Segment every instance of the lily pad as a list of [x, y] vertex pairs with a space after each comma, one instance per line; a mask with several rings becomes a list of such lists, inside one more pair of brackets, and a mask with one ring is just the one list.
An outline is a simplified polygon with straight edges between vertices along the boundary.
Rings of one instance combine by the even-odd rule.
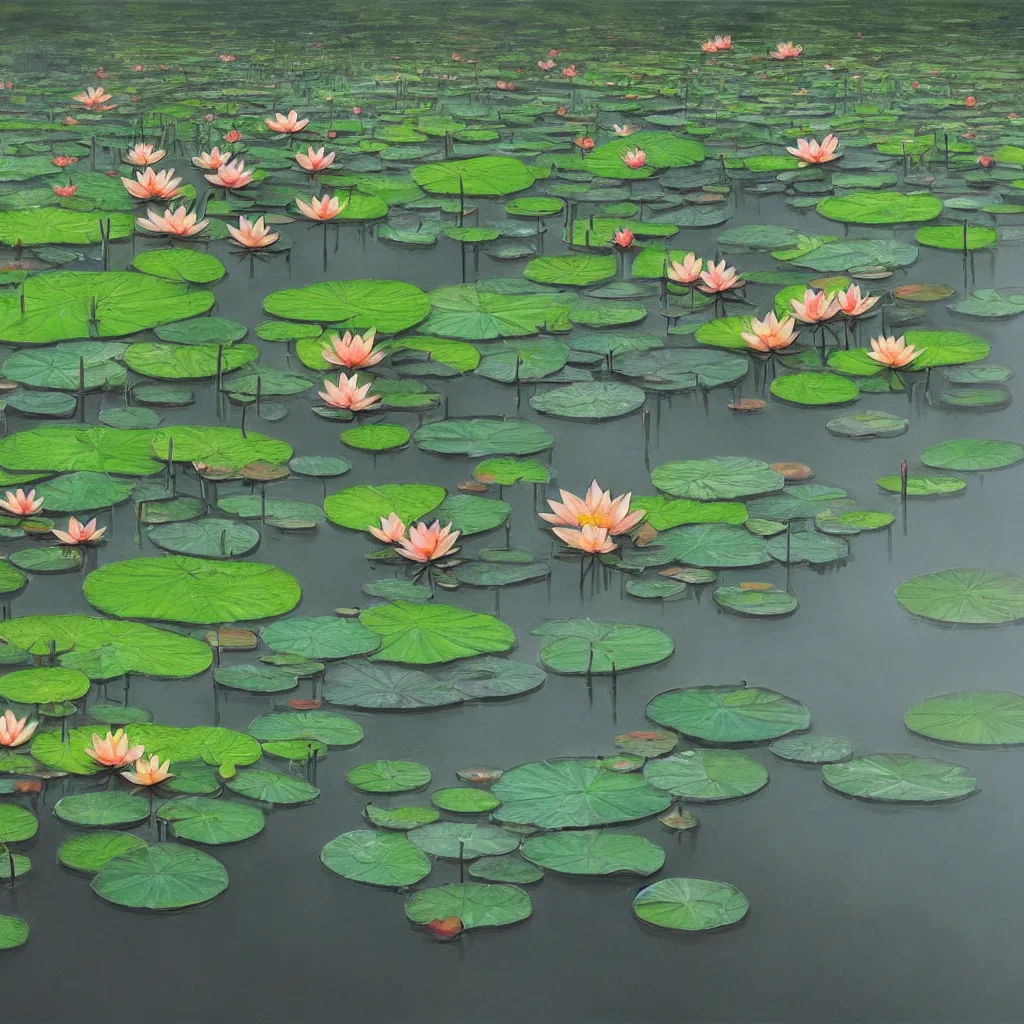
[[665, 878], [639, 891], [633, 902], [633, 913], [643, 922], [663, 928], [684, 932], [707, 931], [734, 924], [745, 916], [749, 908], [747, 897], [736, 887], [724, 882], [697, 878]]
[[207, 902], [226, 890], [228, 883], [227, 870], [214, 858], [194, 848], [168, 843], [133, 849], [108, 861], [92, 880], [92, 888], [101, 898], [120, 906], [153, 910], [174, 910]]
[[1024, 697], [1017, 693], [992, 691], [962, 691], [933, 697], [914, 705], [904, 715], [904, 724], [913, 732], [939, 741], [975, 746], [1014, 745], [1024, 744]]
[[526, 919], [532, 914], [532, 900], [526, 892], [513, 885], [475, 883], [471, 882], [430, 887], [415, 892], [406, 902], [406, 915], [412, 923], [424, 925], [432, 921], [451, 917], [458, 918], [464, 930], [510, 925]]
[[650, 784], [675, 796], [694, 801], [719, 801], [750, 795], [768, 784], [768, 772], [759, 762], [737, 751], [725, 750], [688, 750], [650, 761], [644, 766], [643, 774]]
[[658, 724], [669, 727], [692, 739], [711, 744], [753, 743], [773, 739], [810, 728], [810, 714], [805, 705], [776, 691], [755, 687], [699, 686], [666, 691], [654, 697], [646, 707], [647, 717]]
[[528, 837], [523, 843], [522, 854], [525, 859], [546, 869], [564, 874], [605, 876], [618, 874], [648, 876], [660, 870], [665, 861], [665, 853], [663, 849], [642, 836], [612, 833], [602, 830], [582, 830], [557, 832]]
[[540, 652], [541, 663], [548, 669], [566, 675], [607, 674], [658, 663], [673, 654], [674, 643], [666, 633], [654, 627], [612, 622], [599, 622], [589, 619], [563, 619], [544, 622], [531, 633], [546, 638]]
[[319, 859], [331, 871], [345, 878], [373, 885], [396, 888], [410, 886], [420, 881], [430, 873], [431, 866], [427, 857], [403, 835], [372, 830], [357, 830], [338, 836], [323, 847]]
[[431, 779], [431, 772], [425, 765], [411, 761], [379, 760], [350, 768], [345, 779], [353, 786], [363, 792], [378, 793], [396, 793], [412, 791], [428, 785]]
[[978, 783], [964, 767], [935, 759], [903, 754], [877, 754], [857, 758], [838, 764], [826, 764], [822, 769], [822, 777], [828, 787], [841, 793], [861, 799], [888, 802], [928, 803], [961, 799], [977, 791]]

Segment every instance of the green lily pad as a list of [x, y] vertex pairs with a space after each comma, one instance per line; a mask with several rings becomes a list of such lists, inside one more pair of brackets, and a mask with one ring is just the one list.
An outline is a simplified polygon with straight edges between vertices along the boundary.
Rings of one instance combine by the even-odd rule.
[[212, 518], [192, 522], [172, 523], [148, 527], [147, 535], [156, 546], [172, 553], [218, 559], [225, 559], [246, 554], [255, 549], [261, 539], [258, 531], [246, 525], [232, 520]]
[[525, 859], [546, 869], [568, 875], [593, 875], [602, 876], [618, 874], [648, 876], [660, 870], [665, 861], [665, 853], [663, 849], [642, 836], [611, 833], [601, 830], [583, 830], [579, 831], [563, 831], [528, 837], [523, 843], [522, 854]]
[[248, 768], [226, 782], [227, 788], [237, 794], [257, 801], [279, 805], [295, 805], [309, 802], [316, 799], [320, 793], [319, 789], [302, 779], [279, 772], [262, 769]]
[[962, 624], [990, 625], [1014, 622], [1024, 619], [1024, 578], [1011, 572], [974, 569], [950, 569], [939, 572], [917, 576], [903, 582], [896, 589], [897, 602], [912, 614], [935, 621]]
[[106, 827], [132, 825], [148, 820], [150, 813], [149, 801], [143, 796], [114, 791], [82, 793], [63, 797], [54, 805], [54, 815], [66, 823], [84, 827]]
[[275, 566], [250, 562], [224, 563], [177, 555], [169, 555], [162, 558], [141, 558], [105, 565], [88, 576], [83, 587], [86, 599], [92, 606], [107, 614], [185, 623], [218, 624], [279, 615], [291, 610], [298, 602], [301, 590], [295, 578]]
[[146, 848], [148, 844], [142, 838], [127, 832], [102, 830], [72, 837], [61, 844], [57, 851], [58, 862], [65, 867], [82, 873], [95, 874], [109, 861], [130, 851]]
[[351, 768], [345, 777], [348, 783], [363, 792], [378, 793], [395, 793], [412, 791], [428, 785], [431, 779], [430, 769], [418, 762], [406, 761], [379, 760]]
[[30, 929], [28, 923], [22, 918], [12, 915], [0, 915], [0, 950], [5, 950], [17, 948], [23, 945], [28, 941]]
[[961, 226], [932, 226], [918, 228], [915, 234], [915, 241], [919, 244], [927, 247], [958, 251], [974, 251], [998, 244], [999, 238], [995, 229], [982, 226], [969, 226], [965, 229]]
[[525, 279], [539, 283], [557, 285], [586, 286], [613, 279], [617, 272], [617, 261], [615, 255], [572, 254], [574, 255], [540, 256], [529, 261], [523, 272]]
[[828, 787], [841, 793], [861, 799], [888, 802], [902, 802], [925, 803], [955, 800], [971, 795], [978, 790], [977, 780], [970, 776], [966, 768], [935, 759], [901, 754], [877, 754], [858, 757], [840, 764], [825, 764], [822, 769], [822, 777]]
[[845, 404], [856, 400], [860, 393], [857, 385], [845, 377], [826, 372], [805, 372], [778, 377], [772, 381], [770, 388], [771, 394], [785, 401], [802, 406], [824, 406]]
[[259, 809], [238, 801], [200, 796], [179, 796], [160, 804], [157, 815], [160, 820], [171, 823], [171, 831], [175, 837], [208, 845], [220, 845], [241, 842], [261, 832], [265, 823], [264, 815]]
[[81, 672], [69, 669], [40, 667], [27, 669], [0, 676], [0, 696], [9, 701], [27, 704], [46, 704], [77, 700], [89, 692], [90, 678]]
[[563, 619], [544, 622], [531, 633], [546, 638], [540, 652], [541, 663], [548, 669], [565, 675], [606, 674], [658, 663], [673, 654], [674, 643], [666, 633], [654, 627], [610, 622], [599, 622], [589, 619]]
[[398, 831], [408, 831], [424, 825], [436, 822], [440, 817], [440, 812], [432, 808], [416, 807], [412, 806], [402, 807], [380, 807], [368, 802], [363, 810], [365, 815], [376, 827]]
[[34, 814], [22, 807], [15, 804], [0, 804], [0, 843], [6, 844], [31, 839], [36, 833], [38, 829], [38, 822]]
[[483, 857], [476, 860], [469, 866], [469, 875], [475, 879], [492, 882], [509, 883], [518, 885], [534, 883], [542, 879], [544, 873], [542, 869], [524, 859], [516, 852], [502, 855]]
[[261, 634], [262, 641], [274, 652], [297, 655], [316, 661], [341, 659], [371, 653], [380, 646], [380, 638], [355, 620], [340, 618], [336, 616], [322, 616], [311, 618], [289, 618], [263, 628]]
[[430, 873], [431, 865], [427, 857], [403, 835], [369, 830], [356, 830], [336, 837], [323, 847], [319, 859], [331, 871], [345, 878], [373, 885], [394, 888], [404, 888], [420, 881]]
[[741, 615], [757, 617], [772, 617], [788, 615], [798, 608], [798, 599], [784, 590], [771, 589], [767, 590], [754, 590], [737, 586], [735, 587], [717, 587], [713, 593], [713, 600], [718, 606]]
[[570, 419], [609, 419], [626, 415], [642, 406], [646, 397], [641, 389], [625, 384], [598, 382], [581, 382], [536, 395], [530, 399], [531, 406], [539, 412]]
[[253, 693], [281, 693], [291, 691], [298, 686], [298, 677], [286, 668], [257, 664], [248, 665], [225, 665], [214, 670], [214, 679], [221, 686]]
[[337, 525], [356, 530], [367, 530], [372, 526], [379, 529], [381, 519], [395, 514], [407, 524], [422, 518], [439, 505], [445, 498], [445, 488], [424, 484], [384, 484], [380, 485], [362, 485], [346, 488], [331, 495], [324, 501], [324, 509], [329, 520]]
[[715, 523], [678, 527], [661, 533], [652, 547], [661, 551], [667, 559], [689, 566], [707, 568], [750, 567], [766, 564], [770, 559], [766, 541], [741, 527]]
[[643, 922], [663, 928], [684, 932], [707, 931], [734, 924], [745, 916], [749, 908], [749, 903], [745, 895], [736, 887], [724, 882], [697, 878], [665, 878], [639, 891], [633, 902], [633, 913]]
[[909, 419], [886, 412], [865, 410], [854, 413], [847, 414], [828, 420], [825, 425], [827, 430], [835, 436], [853, 438], [879, 438], [900, 436], [909, 429]]
[[357, 744], [363, 739], [363, 730], [357, 723], [340, 714], [327, 711], [299, 711], [269, 714], [256, 719], [249, 725], [249, 733], [260, 742], [298, 740], [313, 740], [326, 744], [330, 747], [345, 747]]
[[434, 791], [431, 795], [431, 801], [434, 805], [442, 810], [453, 813], [485, 813], [497, 808], [501, 802], [493, 794], [485, 790], [468, 787], [454, 787]]
[[853, 757], [854, 749], [853, 743], [843, 737], [806, 735], [790, 737], [777, 740], [770, 744], [769, 748], [773, 754], [785, 760], [803, 764], [827, 764], [843, 762]]
[[431, 856], [453, 859], [469, 860], [484, 856], [502, 855], [518, 848], [521, 839], [518, 835], [494, 825], [444, 821], [426, 825], [411, 832], [409, 836], [410, 841]]
[[700, 742], [712, 744], [751, 743], [775, 739], [810, 727], [810, 714], [805, 705], [780, 693], [759, 687], [739, 687], [726, 685], [689, 687], [666, 691], [654, 697], [647, 706], [646, 713], [650, 720]]
[[503, 804], [491, 815], [496, 821], [520, 825], [535, 825], [545, 829], [577, 828], [640, 820], [665, 810], [672, 802], [668, 796], [651, 786], [639, 774], [610, 771], [598, 760], [581, 758], [565, 759], [528, 763], [509, 769], [491, 789]]
[[1013, 442], [976, 439], [962, 439], [949, 441], [934, 445], [921, 452], [921, 460], [924, 465], [933, 468], [960, 471], [980, 471], [998, 469], [1013, 465], [1024, 459], [1024, 446]]
[[[910, 474], [907, 480], [907, 495], [913, 497], [938, 497], [958, 494], [966, 489], [966, 481], [956, 477], [944, 476], [925, 476]], [[902, 487], [902, 478], [898, 475], [888, 475], [877, 479], [876, 482], [882, 490], [891, 493], [901, 493]]]
[[406, 914], [411, 922], [422, 925], [434, 920], [455, 917], [461, 922], [463, 930], [510, 925], [526, 919], [532, 914], [532, 900], [526, 892], [513, 885], [475, 883], [471, 882], [430, 887], [417, 891], [410, 896], [406, 904]]
[[[423, 450], [440, 454], [451, 454], [475, 456], [500, 455], [530, 455], [550, 448], [553, 443], [553, 436], [538, 424], [516, 419], [450, 419], [426, 424], [417, 429], [413, 436], [416, 443]], [[4, 465], [2, 443], [0, 441], [0, 465]]]
[[379, 452], [394, 450], [409, 444], [410, 436], [409, 430], [400, 424], [382, 423], [351, 428], [342, 432], [340, 436], [342, 443], [351, 448], [364, 451]]
[[674, 496], [703, 501], [748, 497], [781, 489], [786, 481], [784, 477], [759, 460], [740, 457], [724, 457], [663, 463], [651, 472], [651, 480], [658, 489]]
[[201, 284], [208, 284], [218, 280], [225, 275], [226, 269], [222, 262], [211, 254], [197, 250], [182, 248], [166, 248], [149, 250], [136, 254], [130, 265], [142, 273], [178, 283]]
[[914, 705], [904, 715], [904, 723], [912, 732], [940, 741], [974, 746], [1015, 745], [1024, 743], [1024, 697], [1017, 693], [992, 691], [963, 691], [933, 697]]
[[515, 644], [515, 635], [509, 627], [494, 617], [443, 604], [422, 605], [399, 600], [392, 603], [367, 609], [360, 616], [360, 623], [381, 636], [381, 648], [370, 660], [416, 665], [438, 664], [481, 654], [501, 653], [510, 649]]
[[93, 878], [92, 888], [101, 898], [120, 906], [153, 910], [174, 910], [207, 902], [226, 890], [228, 883], [227, 870], [214, 858], [194, 848], [168, 843], [130, 850], [108, 861]]
[[867, 191], [859, 191], [840, 196], [827, 197], [817, 204], [817, 212], [828, 219], [846, 223], [863, 224], [900, 224], [932, 220], [942, 213], [942, 201], [929, 193], [910, 193]]
[[433, 194], [480, 197], [500, 197], [532, 187], [534, 176], [522, 161], [511, 157], [483, 156], [468, 159], [423, 164], [413, 169], [412, 174], [413, 181], [427, 192]]
[[644, 767], [643, 774], [650, 784], [675, 796], [694, 801], [719, 801], [750, 795], [768, 784], [768, 772], [760, 763], [744, 754], [729, 750], [689, 750], [649, 761]]
[[450, 685], [423, 672], [356, 662], [333, 668], [328, 673], [323, 686], [323, 698], [330, 703], [348, 707], [382, 710], [408, 710], [455, 705], [463, 701], [464, 695]]
[[274, 292], [264, 299], [263, 308], [266, 312], [286, 319], [330, 323], [340, 328], [357, 330], [375, 327], [382, 333], [392, 334], [411, 328], [424, 319], [430, 311], [430, 301], [424, 293], [413, 285], [394, 280], [347, 280], [321, 282], [303, 287]]

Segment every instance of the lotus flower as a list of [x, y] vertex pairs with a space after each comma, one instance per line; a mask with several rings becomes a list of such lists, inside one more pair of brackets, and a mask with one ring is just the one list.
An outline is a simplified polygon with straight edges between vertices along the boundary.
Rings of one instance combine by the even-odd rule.
[[97, 528], [97, 521], [95, 517], [86, 524], [82, 524], [79, 520], [72, 516], [69, 520], [67, 532], [56, 528], [51, 531], [64, 545], [75, 545], [95, 542], [101, 539], [106, 530], [106, 527]]
[[631, 135], [635, 130], [632, 126], [613, 124], [613, 130], [616, 136], [625, 137]]
[[363, 336], [346, 331], [343, 337], [336, 335], [331, 336], [332, 347], [323, 349], [322, 356], [325, 361], [349, 369], [367, 368], [376, 364], [385, 358], [386, 353], [382, 350], [373, 351], [376, 328], [371, 328]]
[[207, 174], [203, 176], [213, 184], [229, 189], [239, 189], [251, 183], [253, 175], [253, 170], [246, 170], [244, 162], [240, 160], [236, 162], [225, 163], [212, 174]]
[[809, 288], [805, 290], [803, 301], [795, 299], [789, 301], [797, 319], [806, 323], [820, 323], [831, 319], [839, 312], [840, 306], [836, 298], [829, 299], [824, 290]]
[[642, 520], [645, 514], [643, 510], [630, 511], [631, 491], [612, 499], [610, 491], [603, 491], [595, 479], [582, 498], [565, 490], [560, 490], [561, 502], [548, 499], [552, 513], [538, 513], [547, 522], [560, 526], [583, 527], [589, 525], [603, 529], [612, 535], [628, 532]]
[[230, 161], [232, 156], [231, 152], [220, 153], [219, 147], [213, 147], [209, 153], [203, 152], [197, 157], [192, 157], [192, 164], [205, 170], [216, 170], [226, 163]]
[[150, 759], [141, 758], [135, 762], [135, 772], [129, 771], [121, 772], [122, 777], [136, 785], [149, 787], [174, 777], [168, 770], [170, 762], [166, 759], [161, 766], [158, 755], [153, 755]]
[[731, 36], [726, 36], [718, 35], [713, 39], [706, 42], [701, 45], [701, 49], [707, 53], [712, 53], [731, 50], [732, 46]]
[[335, 152], [326, 152], [324, 146], [315, 151], [312, 146], [308, 146], [306, 153], [296, 153], [295, 158], [298, 164], [307, 171], [312, 173], [324, 170], [332, 165], [337, 157]]
[[58, 155], [53, 158], [52, 163], [59, 168], [63, 168], [75, 163], [78, 162], [78, 158], [65, 155]]
[[516, 86], [513, 82], [501, 80], [497, 80], [495, 84], [497, 89], [501, 91], [515, 91]]
[[787, 152], [798, 158], [802, 165], [813, 164], [820, 164], [833, 161], [840, 155], [835, 152], [838, 145], [838, 138], [830, 132], [819, 144], [815, 139], [798, 138], [796, 147], [787, 147]]
[[633, 244], [634, 238], [633, 232], [627, 227], [615, 231], [613, 238], [614, 245], [619, 248], [624, 249], [628, 248]]
[[144, 201], [152, 199], [168, 200], [177, 197], [180, 193], [181, 178], [174, 178], [174, 168], [167, 169], [159, 172], [155, 172], [149, 166], [142, 172], [136, 172], [136, 181], [124, 177], [120, 178], [126, 190], [135, 198]]
[[293, 134], [301, 131], [309, 123], [309, 119], [299, 119], [296, 110], [291, 110], [286, 117], [280, 113], [275, 113], [274, 119], [265, 119], [265, 123], [270, 130], [279, 134]]
[[395, 513], [391, 513], [388, 518], [380, 517], [380, 528], [369, 526], [370, 533], [379, 540], [385, 543], [395, 543], [401, 540], [405, 534], [405, 524]]
[[151, 144], [145, 143], [138, 143], [125, 153], [125, 161], [134, 165], [144, 167], [158, 162], [166, 156], [166, 150], [155, 150]]
[[544, 71], [550, 71], [556, 66], [556, 62], [550, 58], [546, 60], [540, 60], [536, 63], [540, 69]]
[[9, 748], [24, 745], [32, 736], [38, 726], [38, 721], [28, 722], [27, 716], [19, 720], [9, 708], [0, 719], [0, 746]]
[[230, 144], [234, 144], [242, 139], [242, 133], [237, 129], [233, 128], [223, 135], [223, 139]]
[[372, 406], [381, 400], [381, 395], [367, 396], [373, 382], [357, 387], [358, 377], [355, 373], [350, 378], [343, 373], [339, 377], [338, 385], [334, 385], [330, 380], [324, 379], [325, 391], [317, 392], [326, 404], [334, 408], [343, 409], [348, 409], [354, 412], [362, 411]]
[[700, 274], [703, 285], [699, 286], [700, 290], [710, 294], [722, 293], [737, 288], [743, 283], [738, 277], [738, 273], [734, 267], [727, 267], [724, 259], [717, 265], [712, 261], [708, 261], [707, 269]]
[[902, 334], [899, 338], [882, 336], [876, 339], [872, 338], [870, 342], [873, 351], [868, 353], [868, 357], [885, 366], [895, 369], [905, 367], [923, 353], [926, 349], [915, 349], [915, 345], [906, 343], [905, 338]]
[[205, 219], [197, 224], [197, 212], [188, 213], [185, 207], [181, 206], [173, 210], [167, 208], [162, 215], [151, 209], [147, 210], [147, 218], [136, 218], [137, 225], [146, 230], [158, 233], [164, 233], [180, 237], [190, 237], [199, 233], [207, 227], [209, 220]]
[[30, 490], [27, 495], [20, 487], [16, 492], [6, 491], [6, 499], [0, 499], [0, 506], [15, 515], [28, 516], [35, 514], [43, 505], [45, 499], [41, 497], [37, 499], [35, 489]]
[[779, 60], [794, 59], [800, 56], [803, 50], [802, 45], [795, 45], [791, 42], [781, 42], [777, 44], [775, 51], [771, 51], [770, 56], [774, 59]]
[[267, 247], [271, 245], [280, 237], [279, 233], [271, 231], [266, 225], [262, 216], [252, 222], [243, 215], [239, 219], [238, 226], [226, 225], [228, 231], [237, 244], [246, 248], [254, 249]]
[[609, 553], [617, 548], [617, 544], [610, 539], [608, 530], [588, 524], [579, 530], [558, 527], [554, 528], [552, 532], [568, 545], [583, 552], [592, 554], [601, 553]]
[[73, 196], [78, 191], [78, 186], [74, 184], [70, 183], [65, 186], [54, 186], [53, 190], [55, 194], [61, 197], [66, 198]]
[[574, 64], [571, 64], [562, 68], [561, 73], [564, 77], [571, 79], [575, 78], [579, 74]]
[[588, 136], [586, 137], [581, 137], [574, 140], [574, 144], [581, 150], [586, 151], [592, 150], [595, 146], [595, 140]]
[[691, 252], [685, 256], [683, 263], [672, 261], [667, 273], [668, 278], [681, 284], [693, 284], [701, 275], [703, 264], [703, 260], [695, 257], [695, 253]]
[[794, 331], [795, 320], [791, 317], [786, 317], [780, 323], [773, 310], [762, 320], [751, 318], [749, 332], [742, 332], [741, 336], [748, 346], [757, 351], [768, 353], [789, 347], [800, 334]]
[[119, 728], [115, 733], [108, 732], [105, 738], [101, 740], [98, 734], [92, 734], [92, 748], [85, 748], [85, 753], [96, 762], [107, 767], [123, 767], [139, 759], [144, 752], [144, 746], [140, 744], [130, 747], [128, 739], [123, 729]]
[[439, 521], [435, 521], [429, 528], [422, 522], [412, 525], [406, 537], [399, 539], [397, 550], [404, 557], [412, 561], [424, 563], [441, 559], [451, 551], [460, 535], [460, 531], [453, 531], [451, 522], [442, 528]]
[[102, 87], [87, 87], [85, 91], [74, 96], [73, 99], [89, 110], [97, 110], [102, 111], [115, 109], [116, 105], [110, 106], [105, 105], [113, 97], [106, 92]]
[[842, 312], [849, 317], [857, 317], [863, 315], [879, 301], [879, 296], [862, 296], [858, 285], [852, 284], [844, 291], [840, 291], [836, 294], [835, 298]]
[[645, 152], [641, 149], [637, 148], [627, 150], [621, 154], [620, 158], [625, 165], [631, 169], [636, 170], [641, 168], [646, 164], [647, 160]]
[[977, 104], [977, 99], [972, 95], [967, 97], [966, 97], [964, 102], [966, 107], [971, 108], [975, 107]]
[[325, 221], [335, 218], [343, 208], [340, 202], [336, 196], [324, 195], [320, 197], [311, 197], [310, 202], [307, 203], [300, 199], [296, 198], [296, 205], [301, 213], [310, 220]]

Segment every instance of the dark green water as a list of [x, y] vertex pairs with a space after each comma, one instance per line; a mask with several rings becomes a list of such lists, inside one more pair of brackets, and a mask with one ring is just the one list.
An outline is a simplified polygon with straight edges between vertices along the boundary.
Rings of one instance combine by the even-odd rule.
[[[97, 899], [83, 880], [57, 866], [52, 851], [72, 832], [41, 807], [31, 876], [12, 893], [0, 892], [0, 912], [24, 915], [33, 928], [30, 944], [0, 959], [8, 1019], [43, 1024], [66, 1020], [206, 1024], [284, 1021], [623, 1024], [630, 1022], [994, 1022], [1019, 1020], [1021, 793], [1024, 750], [944, 749], [903, 729], [902, 713], [919, 699], [959, 689], [1018, 689], [1021, 635], [1017, 629], [945, 629], [911, 618], [894, 603], [895, 585], [913, 575], [960, 565], [1024, 571], [1018, 512], [1024, 493], [1020, 467], [972, 477], [963, 497], [907, 505], [877, 491], [874, 480], [938, 441], [961, 437], [1024, 438], [1020, 403], [982, 414], [953, 411], [917, 395], [866, 395], [859, 406], [910, 415], [910, 433], [887, 440], [842, 441], [823, 429], [834, 410], [797, 409], [774, 402], [753, 418], [732, 414], [724, 388], [709, 396], [652, 397], [651, 463], [721, 454], [804, 462], [868, 507], [897, 513], [892, 531], [852, 538], [849, 563], [824, 572], [794, 566], [789, 583], [801, 606], [792, 618], [760, 622], [726, 615], [704, 596], [664, 605], [627, 597], [619, 577], [592, 576], [581, 595], [574, 566], [556, 563], [550, 582], [503, 590], [499, 615], [517, 631], [517, 659], [536, 663], [538, 622], [573, 615], [657, 625], [677, 643], [670, 661], [621, 676], [614, 696], [608, 681], [549, 676], [545, 688], [517, 700], [409, 715], [350, 713], [367, 731], [359, 747], [331, 753], [318, 770], [322, 797], [310, 806], [269, 812], [266, 830], [250, 842], [214, 851], [230, 872], [231, 887], [208, 907], [162, 916], [126, 913]], [[357, 885], [330, 874], [317, 860], [323, 843], [362, 824], [363, 796], [345, 786], [347, 768], [378, 757], [422, 760], [440, 785], [452, 785], [459, 767], [609, 752], [616, 733], [645, 727], [644, 706], [656, 693], [677, 686], [741, 681], [788, 693], [811, 707], [816, 732], [847, 735], [860, 753], [887, 751], [949, 758], [979, 777], [982, 792], [954, 805], [892, 808], [845, 799], [823, 787], [818, 769], [781, 762], [761, 746], [747, 751], [772, 773], [768, 788], [748, 799], [694, 808], [702, 827], [677, 839], [651, 820], [624, 828], [664, 846], [668, 859], [661, 874], [727, 879], [747, 893], [752, 910], [739, 926], [683, 938], [644, 927], [630, 913], [636, 879], [568, 879], [551, 874], [533, 888], [533, 918], [516, 927], [471, 933], [443, 946], [407, 925], [402, 895]], [[801, 4], [649, 5], [489, 4], [342, 7], [281, 3], [192, 7], [212, 54], [265, 41], [266, 61], [287, 60], [295, 44], [328, 40], [327, 60], [351, 61], [492, 45], [497, 55], [621, 33], [624, 54], [651, 60], [719, 31], [815, 43], [815, 26], [830, 25], [828, 61], [861, 29], [879, 49], [878, 74], [885, 74], [885, 51], [951, 63], [950, 77], [971, 87], [955, 55], [967, 38], [1019, 69], [1018, 12], [985, 6]], [[460, 246], [441, 237], [436, 248], [413, 252], [386, 245], [353, 225], [340, 228], [340, 246], [322, 263], [320, 228], [294, 224], [292, 258], [248, 267], [230, 258], [226, 242], [209, 246], [230, 268], [216, 286], [216, 313], [255, 327], [271, 291], [321, 280], [394, 277], [428, 289], [461, 281]], [[577, 492], [595, 476], [616, 492], [651, 493], [640, 413], [596, 425], [546, 420], [529, 407], [531, 394], [472, 376], [439, 382], [452, 416], [509, 414], [545, 423], [557, 439], [551, 459], [559, 484]], [[28, 50], [62, 67], [124, 64], [103, 55], [139, 39], [153, 56], [161, 47], [163, 5], [16, 4], [0, 47], [5, 69]], [[266, 530], [253, 558], [283, 567], [302, 582], [301, 616], [366, 604], [369, 541], [326, 525], [309, 534]], [[209, 675], [179, 682], [136, 680], [130, 698], [164, 723], [245, 726], [268, 709], [267, 700], [233, 693], [215, 702]], [[376, 458], [357, 454], [343, 484], [423, 480], [455, 488], [478, 460], [431, 456], [414, 448]], [[780, 195], [746, 195], [738, 181], [732, 227], [753, 223], [799, 226], [804, 233], [842, 233], [812, 210], [792, 210]], [[287, 419], [258, 429], [289, 441], [298, 454], [341, 454], [337, 425], [315, 418], [300, 398]], [[926, 326], [975, 331], [992, 344], [991, 361], [1020, 367], [1018, 321], [959, 321], [939, 303], [927, 307]], [[74, 576], [35, 577], [14, 613], [89, 612]], [[1019, 285], [1021, 248], [1011, 243], [972, 258], [970, 288]], [[922, 249], [920, 261], [891, 281], [965, 283], [961, 255]], [[99, 564], [158, 551], [138, 540], [131, 505], [117, 510]], [[529, 488], [509, 488], [513, 543], [545, 555]], [[238, 407], [219, 406], [209, 386], [199, 386], [196, 406], [166, 415], [166, 424], [238, 422]], [[716, 229], [685, 229], [671, 244], [713, 253]], [[286, 497], [319, 502], [321, 484], [297, 478], [279, 486]], [[494, 592], [460, 589], [454, 603], [494, 614]], [[785, 567], [724, 573], [726, 580], [786, 581]], [[479, 276], [518, 276], [522, 266], [482, 258]], [[263, 364], [287, 367], [286, 347], [257, 341]], [[767, 253], [729, 256], [746, 271], [776, 268]], [[429, 884], [458, 880], [458, 865], [436, 862]], [[556, 218], [545, 238], [545, 253], [565, 252]], [[131, 242], [113, 247], [112, 268], [128, 265]], [[90, 398], [87, 420], [118, 399], [110, 395]], [[480, 224], [502, 213], [500, 203], [479, 203]], [[852, 228], [855, 237], [893, 237], [892, 229]], [[653, 298], [644, 331], [663, 331]], [[764, 305], [776, 289], [757, 285], [750, 293]], [[10, 415], [9, 431], [36, 423]], [[49, 805], [63, 793], [57, 782], [46, 790]], [[414, 428], [415, 414], [390, 417]]]

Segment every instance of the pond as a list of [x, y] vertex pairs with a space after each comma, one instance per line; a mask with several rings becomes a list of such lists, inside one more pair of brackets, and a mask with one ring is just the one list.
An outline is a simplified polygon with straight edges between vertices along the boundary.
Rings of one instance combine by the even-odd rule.
[[1023, 60], [1014, 5], [790, 3], [304, 3], [95, 5], [69, 0], [56, 12], [14, 0], [0, 45], [0, 494], [0, 844], [0, 947], [16, 1020], [105, 1019], [120, 1008], [153, 1024], [347, 1016], [358, 1021], [1005, 1021], [1017, 1018], [1019, 796], [1024, 720], [1016, 625], [1024, 620], [1024, 563], [1019, 542], [1024, 430], [1015, 400], [1024, 213]]

